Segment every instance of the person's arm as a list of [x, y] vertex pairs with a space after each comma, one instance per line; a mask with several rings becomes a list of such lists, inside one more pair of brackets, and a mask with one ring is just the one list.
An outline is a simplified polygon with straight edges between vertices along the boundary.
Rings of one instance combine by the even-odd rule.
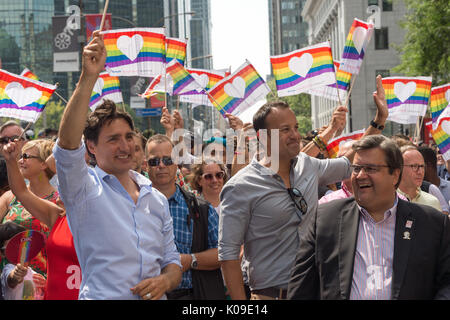
[[[212, 248], [201, 252], [193, 253], [195, 256], [197, 261], [197, 265], [196, 270], [214, 270], [219, 269], [220, 265], [218, 261], [218, 252], [217, 248]], [[182, 271], [185, 272], [191, 268], [192, 258], [192, 254], [180, 254], [181, 262], [183, 267]]]
[[[373, 98], [377, 108], [376, 114], [373, 120], [378, 126], [384, 126], [389, 114], [387, 103], [385, 96], [385, 91], [382, 85], [382, 78], [380, 74], [376, 78], [376, 85], [377, 89], [373, 94]], [[376, 128], [369, 124], [368, 127], [363, 135], [364, 136], [380, 134], [382, 133], [382, 130]], [[348, 158], [352, 164], [355, 153], [354, 149], [350, 149], [344, 156]]]
[[[145, 279], [138, 284], [134, 287], [130, 289], [133, 293], [133, 294], [141, 296], [144, 300], [158, 300], [167, 292], [171, 291], [177, 287], [181, 281], [182, 274], [180, 266], [176, 264], [170, 264], [163, 268], [160, 275], [152, 278]], [[150, 297], [146, 295], [150, 293]]]
[[82, 70], [80, 78], [72, 96], [69, 101], [64, 111], [60, 124], [58, 144], [62, 149], [74, 150], [79, 148], [89, 108], [89, 103], [92, 91], [100, 73], [104, 67], [106, 59], [106, 50], [103, 42], [103, 38], [99, 30], [93, 32], [93, 40], [83, 49], [82, 60]]
[[239, 258], [238, 260], [229, 260], [221, 261], [221, 268], [222, 272], [228, 292], [232, 300], [245, 300], [247, 299], [244, 288], [243, 275], [242, 276], [241, 265]]
[[23, 281], [28, 271], [28, 267], [23, 266], [19, 263], [20, 264], [15, 265], [14, 269], [10, 272], [7, 279], [7, 283], [9, 288], [14, 289], [17, 285]]
[[14, 197], [14, 194], [9, 190], [8, 189], [0, 198], [0, 223], [2, 222], [8, 211], [8, 207]]
[[[346, 115], [348, 111], [347, 107], [341, 106], [337, 106], [332, 115], [332, 118], [328, 126], [327, 126], [317, 135], [318, 139], [322, 141], [324, 145], [327, 145], [329, 140], [332, 139], [337, 131], [345, 128], [346, 120]], [[312, 141], [300, 150], [312, 157], [316, 157], [320, 151], [319, 146], [313, 141]], [[322, 150], [323, 153], [327, 150]]]
[[20, 151], [17, 144], [15, 142], [11, 142], [3, 147], [3, 154], [6, 161], [8, 178], [9, 183], [11, 190], [24, 207], [37, 219], [48, 226], [51, 230], [57, 218], [65, 211], [55, 204], [47, 200], [41, 198], [37, 196], [28, 189], [26, 185], [23, 177], [19, 169], [16, 159]]
[[436, 277], [435, 275], [436, 293], [434, 299], [443, 300], [450, 300], [450, 221], [447, 216], [443, 216], [443, 224], [440, 245], [440, 247], [435, 249], [439, 250], [439, 259], [437, 260]]

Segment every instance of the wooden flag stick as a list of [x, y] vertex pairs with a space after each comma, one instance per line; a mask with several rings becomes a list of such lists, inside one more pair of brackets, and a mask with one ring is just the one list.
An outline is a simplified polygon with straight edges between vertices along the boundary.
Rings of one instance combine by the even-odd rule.
[[177, 95], [177, 99], [176, 110], [178, 110], [179, 109], [180, 99], [179, 95]]
[[106, 15], [109, 3], [109, 0], [106, 0], [104, 8], [101, 22], [100, 27], [100, 31], [104, 30], [103, 29]]
[[31, 122], [30, 121], [24, 129], [21, 135], [18, 139], [19, 140], [21, 140], [24, 136], [25, 135], [27, 130], [30, 128], [33, 123]]
[[[66, 99], [65, 99], [55, 90], [54, 92], [67, 106], [68, 102]], [[56, 85], [55, 86], [59, 87], [57, 86], [59, 86], [59, 82], [58, 82], [54, 84]]]
[[356, 75], [353, 75], [353, 77], [350, 88], [347, 94], [347, 99], [346, 97], [345, 105], [343, 106], [348, 107], [348, 105], [350, 97], [353, 87], [356, 77]]

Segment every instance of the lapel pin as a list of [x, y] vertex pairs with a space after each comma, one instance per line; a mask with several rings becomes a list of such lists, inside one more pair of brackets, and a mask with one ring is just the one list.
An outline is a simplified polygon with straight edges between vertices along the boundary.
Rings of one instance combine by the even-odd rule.
[[403, 239], [408, 240], [410, 240], [410, 232], [406, 231], [405, 231], [403, 235]]
[[407, 220], [405, 227], [407, 228], [411, 228], [412, 226], [413, 221], [409, 220]]

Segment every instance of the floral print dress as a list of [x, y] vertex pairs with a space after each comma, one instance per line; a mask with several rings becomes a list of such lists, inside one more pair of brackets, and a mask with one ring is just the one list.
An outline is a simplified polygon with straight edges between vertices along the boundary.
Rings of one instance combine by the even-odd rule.
[[[8, 206], [9, 210], [1, 223], [6, 223], [7, 221], [11, 221], [22, 226], [27, 230], [41, 231], [45, 236], [46, 240], [50, 232], [48, 226], [42, 223], [37, 219], [32, 216], [15, 197]], [[46, 276], [47, 270], [47, 257], [45, 247], [39, 252], [39, 254], [30, 261], [29, 265], [34, 271]], [[58, 197], [58, 192], [54, 191], [49, 195], [42, 198], [55, 203]], [[2, 258], [0, 264], [0, 268], [2, 271], [4, 267], [8, 262], [6, 258]]]

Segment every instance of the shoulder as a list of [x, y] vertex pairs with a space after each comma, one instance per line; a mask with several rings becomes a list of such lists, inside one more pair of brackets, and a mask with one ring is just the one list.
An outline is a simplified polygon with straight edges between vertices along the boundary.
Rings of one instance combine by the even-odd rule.
[[321, 203], [318, 208], [319, 208], [319, 211], [327, 212], [329, 211], [333, 211], [335, 212], [340, 209], [348, 207], [356, 206], [356, 202], [353, 196], [350, 197], [341, 199], [339, 199], [333, 200], [325, 203]]
[[414, 203], [400, 199], [398, 200], [397, 210], [401, 212], [408, 211], [412, 212], [418, 219], [441, 221], [448, 218], [448, 216], [444, 214], [440, 211], [428, 205], [418, 203]]

